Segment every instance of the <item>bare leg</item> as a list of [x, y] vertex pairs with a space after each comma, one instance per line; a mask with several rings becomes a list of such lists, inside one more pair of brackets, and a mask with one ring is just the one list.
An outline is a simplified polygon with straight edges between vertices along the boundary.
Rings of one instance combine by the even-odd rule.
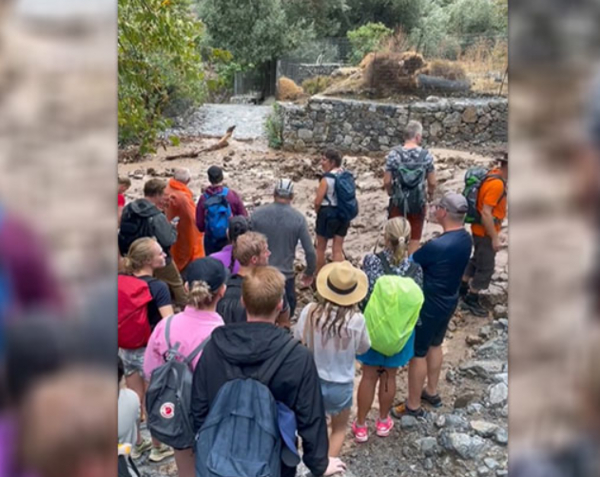
[[344, 257], [343, 248], [344, 237], [334, 236], [333, 240], [332, 253], [332, 260], [335, 262], [339, 262], [344, 261]]
[[328, 241], [325, 237], [317, 236], [316, 254], [317, 256], [316, 273], [317, 275], [320, 270], [325, 264], [325, 255]]
[[437, 389], [443, 358], [443, 354], [441, 346], [432, 347], [430, 347], [426, 357], [427, 367], [427, 381], [426, 392], [432, 396], [437, 394]]
[[409, 387], [407, 406], [412, 410], [416, 410], [420, 408], [421, 393], [427, 376], [427, 363], [426, 358], [421, 358], [415, 357], [409, 362], [408, 375], [408, 381]]
[[350, 408], [349, 408], [336, 415], [331, 417], [331, 433], [329, 441], [329, 457], [338, 457], [341, 451], [344, 442], [350, 414]]
[[195, 477], [195, 462], [194, 455], [192, 449], [186, 449], [184, 450], [174, 450], [174, 454], [175, 460], [177, 467], [178, 473], [178, 477]]
[[357, 402], [358, 406], [357, 413], [357, 424], [361, 427], [365, 425], [366, 417], [372, 405], [374, 399], [376, 386], [379, 379], [377, 372], [377, 368], [363, 364], [362, 369], [362, 375], [357, 394]]
[[145, 411], [145, 405], [144, 407], [145, 400], [145, 396], [146, 384], [142, 376], [138, 372], [134, 372], [125, 378], [126, 386], [137, 394], [140, 400], [141, 406], [141, 413], [143, 414]]
[[383, 373], [380, 378], [379, 389], [379, 408], [380, 406], [379, 416], [382, 421], [388, 418], [389, 413], [394, 401], [396, 392], [396, 380], [397, 368], [386, 368], [387, 373]]

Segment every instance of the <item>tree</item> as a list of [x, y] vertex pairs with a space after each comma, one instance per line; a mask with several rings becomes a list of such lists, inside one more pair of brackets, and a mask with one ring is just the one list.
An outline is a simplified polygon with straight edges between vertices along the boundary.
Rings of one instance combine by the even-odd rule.
[[301, 24], [289, 25], [282, 5], [280, 0], [203, 0], [199, 5], [199, 14], [207, 28], [214, 46], [227, 49], [232, 53], [235, 62], [247, 67], [263, 64], [276, 58], [286, 51], [292, 49], [303, 37], [302, 29], [307, 26], [306, 21]]
[[344, 21], [344, 16], [349, 7], [346, 4], [346, 0], [282, 0], [287, 19], [290, 24], [300, 24], [303, 22], [308, 22], [313, 30], [317, 38], [334, 37], [338, 35]]
[[206, 92], [198, 45], [205, 28], [192, 13], [189, 0], [120, 0], [118, 17], [118, 59], [119, 95], [118, 106], [119, 142], [121, 146], [128, 144], [138, 144], [142, 154], [153, 150], [158, 134], [169, 126], [170, 122], [164, 115], [165, 108], [174, 97], [185, 97], [196, 103], [200, 101]]
[[346, 30], [350, 30], [367, 23], [381, 23], [390, 28], [401, 27], [403, 31], [410, 32], [413, 28], [417, 26], [422, 16], [426, 14], [424, 0], [347, 0], [348, 8], [345, 18], [345, 24]]
[[354, 63], [358, 64], [363, 59], [365, 55], [371, 52], [378, 51], [382, 45], [383, 41], [391, 35], [394, 32], [381, 23], [369, 23], [349, 32], [348, 31], [347, 36], [352, 46], [353, 53], [351, 58]]

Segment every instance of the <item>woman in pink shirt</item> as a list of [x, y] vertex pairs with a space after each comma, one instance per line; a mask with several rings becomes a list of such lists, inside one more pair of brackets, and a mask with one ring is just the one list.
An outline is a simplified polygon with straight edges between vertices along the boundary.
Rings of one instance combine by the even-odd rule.
[[[216, 310], [217, 303], [225, 293], [227, 272], [223, 264], [214, 258], [207, 257], [195, 261], [196, 265], [191, 273], [187, 277], [186, 287], [189, 294], [188, 303], [183, 312], [174, 316], [171, 321], [170, 336], [171, 344], [180, 343], [179, 352], [184, 355], [188, 355], [210, 335], [214, 329], [225, 324]], [[161, 320], [156, 326], [149, 340], [144, 357], [144, 370], [145, 376], [150, 377], [153, 370], [164, 363], [163, 357], [168, 350], [165, 334], [165, 326], [166, 320]], [[182, 450], [175, 450], [175, 458], [179, 477], [195, 477], [193, 449]], [[201, 352], [191, 364], [194, 369], [201, 355]]]

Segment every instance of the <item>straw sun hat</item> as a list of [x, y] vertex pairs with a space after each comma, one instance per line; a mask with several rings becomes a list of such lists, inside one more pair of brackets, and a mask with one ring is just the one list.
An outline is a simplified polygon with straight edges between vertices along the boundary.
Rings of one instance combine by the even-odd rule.
[[349, 306], [357, 303], [364, 299], [368, 291], [368, 278], [364, 272], [354, 267], [347, 261], [341, 262], [334, 262], [323, 267], [319, 273], [317, 278], [316, 285], [318, 293], [324, 298], [340, 306]]

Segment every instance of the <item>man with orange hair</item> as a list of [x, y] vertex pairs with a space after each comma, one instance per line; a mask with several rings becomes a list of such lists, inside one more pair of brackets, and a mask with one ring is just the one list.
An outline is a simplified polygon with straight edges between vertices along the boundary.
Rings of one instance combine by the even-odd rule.
[[180, 273], [190, 263], [194, 260], [205, 256], [203, 241], [203, 234], [198, 229], [195, 222], [196, 206], [194, 202], [192, 193], [188, 186], [191, 179], [191, 175], [189, 169], [185, 168], [177, 168], [174, 172], [174, 177], [171, 178], [165, 191], [167, 199], [166, 215], [169, 221], [177, 220], [177, 241], [172, 245], [171, 252], [172, 257]]

